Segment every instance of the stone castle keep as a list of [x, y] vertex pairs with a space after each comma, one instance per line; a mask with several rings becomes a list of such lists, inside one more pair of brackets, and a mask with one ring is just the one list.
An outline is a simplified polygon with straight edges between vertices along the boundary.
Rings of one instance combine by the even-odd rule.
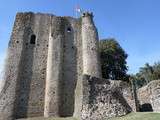
[[0, 94], [0, 120], [13, 120], [22, 118], [37, 117], [67, 117], [72, 116], [86, 120], [101, 120], [106, 118], [124, 115], [132, 111], [136, 111], [136, 102], [130, 88], [126, 83], [119, 81], [114, 81], [103, 79], [101, 75], [101, 68], [98, 47], [98, 33], [93, 20], [93, 14], [87, 12], [82, 14], [81, 18], [63, 17], [46, 14], [36, 13], [27, 12], [29, 13], [19, 13], [17, 14], [8, 48], [7, 59], [5, 68], [4, 83], [5, 83]]
[[[84, 13], [81, 19], [77, 19], [69, 17], [59, 17], [47, 14], [43, 14], [23, 13], [18, 13], [15, 22], [10, 42], [9, 41], [8, 56], [6, 66], [5, 79], [6, 83], [2, 91], [3, 95], [1, 93], [0, 104], [0, 115], [4, 116], [3, 120], [7, 118], [12, 116], [15, 118], [22, 118], [36, 116], [43, 116], [47, 117], [52, 116], [72, 116], [75, 109], [74, 105], [75, 101], [75, 91], [79, 92], [78, 89], [77, 84], [82, 84], [77, 80], [82, 80], [82, 74], [87, 74], [99, 77], [101, 77], [101, 72], [99, 60], [98, 49], [98, 36], [97, 31], [92, 18], [92, 14], [88, 13]], [[78, 102], [79, 102], [81, 98], [77, 98]]]

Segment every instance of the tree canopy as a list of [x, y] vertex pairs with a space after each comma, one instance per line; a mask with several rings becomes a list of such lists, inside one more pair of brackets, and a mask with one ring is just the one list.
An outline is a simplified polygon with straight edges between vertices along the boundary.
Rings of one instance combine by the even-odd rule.
[[155, 80], [160, 79], [160, 62], [156, 62], [158, 63], [154, 63], [154, 65], [149, 65], [149, 63], [146, 63], [143, 68], [142, 66], [139, 70], [139, 71], [136, 75], [135, 74], [133, 78], [136, 83], [137, 88], [139, 88], [147, 84], [151, 81]]
[[115, 39], [111, 38], [107, 39], [100, 40], [100, 54], [101, 58], [102, 76], [107, 79], [120, 80], [126, 80], [128, 76], [127, 77], [126, 71], [127, 73], [127, 64], [126, 60], [128, 56], [121, 46], [120, 45]]

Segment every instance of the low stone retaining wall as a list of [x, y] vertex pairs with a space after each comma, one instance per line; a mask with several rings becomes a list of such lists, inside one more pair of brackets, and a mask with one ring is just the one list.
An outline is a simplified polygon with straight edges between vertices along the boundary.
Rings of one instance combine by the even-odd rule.
[[147, 111], [160, 112], [160, 80], [156, 80], [152, 81], [147, 85], [139, 89], [137, 92], [138, 99], [141, 107], [140, 106], [141, 111]]
[[84, 75], [83, 78], [83, 94], [82, 113], [82, 120], [101, 120], [105, 118], [107, 118], [121, 116], [125, 115], [130, 112], [135, 108], [131, 108], [131, 103], [133, 104], [134, 99], [131, 99], [131, 92], [127, 84], [127, 83], [120, 81], [110, 80], [99, 78], [93, 77], [88, 75]]

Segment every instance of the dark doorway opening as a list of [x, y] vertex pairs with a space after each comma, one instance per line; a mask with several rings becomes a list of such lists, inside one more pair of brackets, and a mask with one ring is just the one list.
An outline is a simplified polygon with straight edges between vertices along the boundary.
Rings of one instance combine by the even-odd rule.
[[144, 103], [146, 104], [142, 104], [140, 108], [140, 112], [153, 112], [153, 109], [151, 104], [149, 103]]

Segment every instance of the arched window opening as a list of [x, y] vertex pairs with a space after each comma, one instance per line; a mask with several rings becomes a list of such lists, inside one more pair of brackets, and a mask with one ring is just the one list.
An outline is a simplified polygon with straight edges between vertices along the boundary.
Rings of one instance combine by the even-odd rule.
[[33, 35], [31, 35], [30, 44], [35, 44], [36, 42], [36, 37], [33, 33]]
[[71, 33], [69, 32], [71, 32], [71, 28], [69, 26], [67, 29], [67, 32]]

